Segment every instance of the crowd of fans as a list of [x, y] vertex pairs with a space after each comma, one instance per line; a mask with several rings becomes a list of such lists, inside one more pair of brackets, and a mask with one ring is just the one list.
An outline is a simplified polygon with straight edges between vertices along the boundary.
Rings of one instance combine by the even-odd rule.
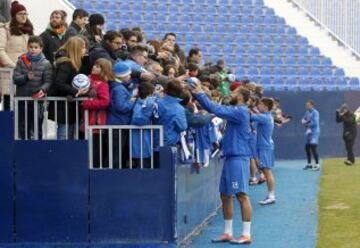
[[[158, 124], [164, 126], [165, 145], [183, 144], [183, 156], [185, 160], [191, 157], [197, 166], [207, 166], [209, 155], [217, 152], [222, 133], [225, 125], [222, 120], [206, 112], [191, 95], [191, 84], [200, 81], [203, 90], [213, 101], [223, 105], [231, 105], [234, 93], [239, 88], [251, 91], [249, 103], [250, 111], [256, 113], [258, 101], [262, 98], [264, 93], [261, 86], [248, 80], [239, 80], [226, 66], [224, 60], [219, 59], [216, 64], [204, 63], [201, 50], [194, 46], [187, 55], [176, 42], [176, 33], [166, 33], [162, 40], [146, 40], [146, 36], [140, 28], [104, 31], [105, 18], [100, 14], [89, 14], [85, 9], [75, 9], [69, 26], [66, 22], [66, 11], [56, 10], [51, 13], [48, 27], [39, 36], [35, 36], [26, 7], [15, 0], [10, 6], [2, 5], [0, 16], [0, 63], [2, 67], [14, 68], [13, 82], [16, 86], [16, 96], [30, 96], [37, 98], [48, 96], [58, 96], [72, 98], [83, 96], [90, 98], [82, 103], [82, 108], [90, 111], [89, 124], [130, 125], [143, 125]], [[58, 104], [55, 111], [49, 111], [49, 118], [57, 121], [57, 139], [74, 138], [76, 113], [74, 103], [70, 102], [67, 110], [65, 105]], [[73, 78], [79, 74], [89, 75], [90, 87], [84, 88], [73, 87]], [[281, 108], [275, 107], [274, 112], [275, 122], [280, 126], [291, 119], [281, 113]], [[9, 104], [10, 85], [1, 84], [6, 109]], [[133, 145], [133, 158], [139, 158], [139, 144], [135, 141]], [[148, 158], [150, 153], [147, 141], [142, 152], [144, 158]], [[19, 105], [20, 114], [25, 112], [24, 106]], [[34, 116], [30, 104], [28, 116]], [[139, 133], [133, 132], [135, 140], [139, 139]], [[124, 132], [123, 140], [128, 140], [128, 134]], [[25, 131], [21, 130], [20, 136], [24, 136]], [[114, 139], [119, 138], [118, 134], [114, 133]], [[149, 134], [145, 132], [145, 138], [149, 139]], [[128, 149], [123, 141], [123, 149]], [[34, 120], [29, 117], [29, 124]], [[116, 146], [113, 151], [120, 151]], [[20, 124], [25, 120], [20, 118]]]

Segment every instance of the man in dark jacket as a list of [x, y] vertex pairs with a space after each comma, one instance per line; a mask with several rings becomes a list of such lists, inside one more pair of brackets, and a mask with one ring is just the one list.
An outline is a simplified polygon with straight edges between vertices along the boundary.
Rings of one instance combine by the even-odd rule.
[[90, 48], [89, 55], [89, 63], [91, 69], [96, 60], [100, 58], [104, 58], [109, 60], [114, 64], [117, 59], [117, 54], [116, 56], [117, 51], [121, 48], [124, 43], [123, 37], [119, 32], [113, 31], [107, 31], [103, 38], [103, 41], [99, 44], [96, 45], [92, 48]]
[[74, 13], [73, 14], [72, 21], [70, 25], [65, 34], [65, 40], [67, 41], [70, 37], [81, 34], [84, 29], [86, 24], [88, 23], [88, 19], [89, 13], [83, 9], [75, 9]]
[[48, 59], [53, 65], [54, 59], [54, 55], [57, 50], [65, 43], [65, 34], [66, 30], [65, 25], [65, 16], [63, 12], [59, 10], [56, 10], [51, 13], [50, 20], [50, 22], [47, 28], [40, 36], [44, 44], [43, 52], [47, 60]]
[[340, 109], [336, 111], [336, 122], [341, 123], [339, 122], [343, 122], [343, 137], [345, 144], [345, 145], [347, 152], [347, 158], [348, 159], [343, 162], [347, 165], [352, 165], [355, 163], [355, 159], [353, 151], [353, 147], [356, 139], [357, 133], [357, 128], [355, 120], [355, 115], [351, 112], [346, 104], [343, 104]]

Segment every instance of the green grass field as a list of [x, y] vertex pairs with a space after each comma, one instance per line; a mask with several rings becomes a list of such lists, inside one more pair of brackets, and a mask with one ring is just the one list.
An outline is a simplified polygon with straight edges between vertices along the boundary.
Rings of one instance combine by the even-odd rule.
[[325, 160], [323, 164], [323, 169], [321, 178], [318, 205], [319, 203], [319, 223], [317, 248], [353, 248], [360, 247], [360, 164], [359, 157], [357, 163], [353, 166], [345, 166], [342, 159], [333, 159]]

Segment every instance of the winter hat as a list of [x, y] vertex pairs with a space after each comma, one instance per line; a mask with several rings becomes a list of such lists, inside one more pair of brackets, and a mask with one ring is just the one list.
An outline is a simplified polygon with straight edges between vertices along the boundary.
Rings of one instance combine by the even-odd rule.
[[89, 18], [89, 25], [91, 26], [102, 25], [106, 22], [105, 21], [104, 17], [100, 14], [91, 14]]
[[10, 10], [12, 18], [13, 17], [15, 17], [18, 12], [26, 10], [25, 6], [21, 4], [17, 1], [13, 1], [15, 2], [12, 2], [11, 6], [11, 10]]
[[241, 83], [236, 81], [232, 83], [230, 87], [230, 90], [233, 91], [242, 85], [241, 84]]
[[116, 77], [123, 77], [127, 76], [131, 74], [131, 69], [126, 63], [122, 62], [116, 62], [113, 67], [113, 73], [114, 73]]

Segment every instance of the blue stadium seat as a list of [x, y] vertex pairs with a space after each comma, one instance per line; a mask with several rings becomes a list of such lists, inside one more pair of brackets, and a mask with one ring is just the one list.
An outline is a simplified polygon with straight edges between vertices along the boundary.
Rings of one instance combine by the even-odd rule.
[[311, 75], [316, 76], [322, 75], [322, 74], [319, 67], [311, 67]]
[[275, 24], [276, 22], [276, 18], [273, 16], [267, 16], [269, 15], [265, 16], [264, 21], [265, 24]]
[[248, 75], [255, 76], [253, 75], [258, 76], [259, 74], [258, 69], [254, 67], [250, 67], [248, 71]]
[[294, 34], [295, 36], [296, 32], [297, 34], [296, 29], [291, 27], [290, 29], [289, 27], [286, 33], [289, 34]]
[[320, 60], [317, 56], [315, 57], [311, 57], [310, 63], [313, 65], [320, 65]]
[[260, 63], [263, 65], [271, 64], [271, 61], [269, 56], [262, 56], [260, 60]]
[[345, 90], [349, 89], [349, 86], [347, 82], [346, 78], [342, 77], [338, 77], [333, 80], [337, 83], [336, 84], [338, 89], [341, 90]]
[[316, 47], [312, 47], [310, 51], [310, 54], [314, 56], [316, 56], [320, 55], [320, 49]]
[[297, 73], [299, 75], [305, 75], [305, 76], [309, 74], [308, 68], [306, 67], [299, 67]]
[[332, 68], [328, 67], [327, 67], [323, 69], [322, 75], [327, 76], [332, 76], [333, 74]]
[[298, 57], [297, 62], [299, 65], [304, 65], [308, 64], [308, 59], [305, 57]]
[[322, 65], [331, 66], [332, 64], [332, 60], [329, 58], [325, 58], [322, 63]]
[[262, 67], [261, 70], [260, 74], [263, 75], [272, 75], [270, 67]]
[[336, 76], [345, 76], [345, 74], [344, 69], [340, 68], [337, 68], [334, 74]]
[[297, 73], [296, 68], [294, 67], [288, 67], [286, 70], [286, 74], [292, 76], [292, 75], [296, 75]]
[[306, 44], [307, 45], [309, 43], [307, 38], [305, 37], [301, 37], [298, 41], [299, 44]]
[[[274, 65], [282, 65], [284, 62], [282, 58], [280, 57], [274, 57], [273, 60]], [[289, 60], [286, 62], [289, 62], [289, 64], [295, 64], [295, 61], [293, 57], [289, 57]]]
[[298, 86], [296, 77], [289, 77], [286, 82], [287, 86], [290, 87], [296, 87]]
[[260, 82], [262, 85], [270, 85], [271, 83], [271, 79], [268, 77], [261, 77]]
[[248, 60], [248, 64], [253, 65], [257, 65], [258, 63], [257, 57], [255, 56], [250, 56]]
[[355, 77], [354, 77], [350, 78], [350, 80], [349, 85], [351, 89], [358, 89], [360, 87], [359, 83], [359, 79]]

